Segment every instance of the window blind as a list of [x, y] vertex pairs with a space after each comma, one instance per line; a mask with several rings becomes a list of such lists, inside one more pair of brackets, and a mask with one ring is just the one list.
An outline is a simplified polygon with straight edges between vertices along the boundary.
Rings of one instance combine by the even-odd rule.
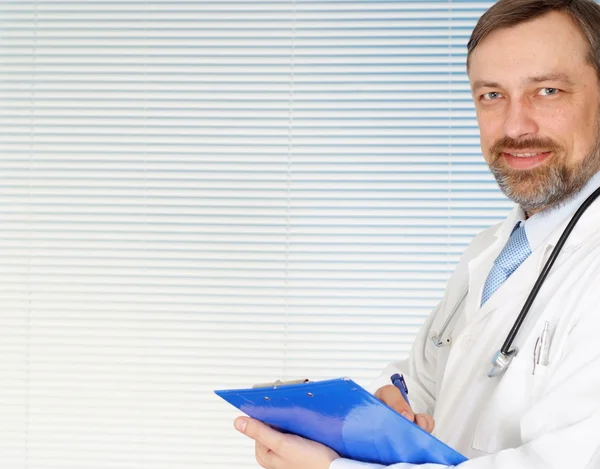
[[442, 294], [444, 285], [471, 236], [504, 217], [509, 207], [483, 162], [465, 68], [465, 45], [476, 20], [492, 2], [370, 1], [12, 1], [0, 0], [0, 466], [10, 468], [228, 468], [255, 468], [252, 443], [233, 430], [232, 420], [238, 413], [211, 393], [215, 388], [240, 387], [279, 378], [350, 376], [364, 385], [388, 362], [405, 356], [420, 325]]

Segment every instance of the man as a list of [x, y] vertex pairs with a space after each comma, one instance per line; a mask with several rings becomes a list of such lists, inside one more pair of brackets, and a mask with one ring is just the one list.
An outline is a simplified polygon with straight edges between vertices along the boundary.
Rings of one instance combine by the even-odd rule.
[[[505, 373], [489, 378], [490, 358], [499, 350], [565, 226], [583, 201], [600, 185], [600, 6], [591, 0], [500, 0], [481, 17], [469, 41], [467, 67], [480, 130], [482, 153], [504, 193], [518, 204], [504, 222], [483, 232], [471, 242], [450, 280], [444, 298], [422, 327], [408, 360], [390, 365], [375, 383], [376, 396], [469, 458], [460, 469], [596, 468], [600, 439], [600, 200], [592, 204], [571, 233], [515, 338], [512, 348], [519, 350]], [[267, 469], [350, 469], [383, 467], [344, 459], [325, 446], [293, 435], [284, 435], [257, 421], [240, 416], [235, 427], [256, 441], [256, 458]], [[412, 410], [388, 378], [398, 370], [406, 375]], [[417, 466], [400, 463], [390, 468], [407, 469]], [[543, 330], [549, 348], [539, 347]], [[434, 464], [424, 464], [421, 469], [443, 468]], [[434, 335], [443, 345], [431, 340]]]

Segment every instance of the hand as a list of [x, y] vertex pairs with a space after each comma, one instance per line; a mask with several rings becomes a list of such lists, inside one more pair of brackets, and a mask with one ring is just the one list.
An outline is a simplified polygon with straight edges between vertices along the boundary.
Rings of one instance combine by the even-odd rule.
[[435, 424], [433, 417], [428, 414], [414, 414], [411, 408], [404, 399], [399, 389], [392, 385], [387, 385], [380, 388], [376, 391], [375, 396], [386, 404], [409, 420], [415, 423], [426, 431], [430, 433], [433, 431]]
[[295, 435], [282, 433], [257, 420], [246, 417], [238, 417], [234, 423], [236, 429], [256, 441], [256, 459], [260, 466], [267, 469], [328, 469], [330, 464], [340, 456], [331, 449], [321, 444]]

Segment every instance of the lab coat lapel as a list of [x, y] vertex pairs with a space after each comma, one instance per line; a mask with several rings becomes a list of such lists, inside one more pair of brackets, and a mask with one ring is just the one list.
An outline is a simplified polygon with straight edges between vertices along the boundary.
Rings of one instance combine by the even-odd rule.
[[[482, 252], [471, 260], [468, 265], [469, 279], [469, 291], [465, 313], [466, 321], [469, 322], [480, 309], [481, 296], [484, 285], [494, 260], [502, 246], [502, 240], [497, 238], [495, 240], [491, 240], [490, 245]], [[489, 301], [485, 304], [490, 304]]]
[[524, 303], [526, 295], [530, 291], [538, 276], [541, 270], [544, 257], [545, 248], [542, 247], [531, 254], [497, 290], [480, 309], [477, 315], [479, 320], [485, 316], [508, 303], [512, 303], [521, 297], [519, 303]]
[[[469, 261], [468, 266], [468, 276], [469, 292], [466, 303], [465, 316], [467, 322], [480, 312], [480, 307], [482, 292], [486, 280], [494, 261], [506, 243], [515, 225], [520, 218], [520, 209], [517, 206], [499, 226], [494, 236], [489, 237], [479, 248], [479, 254]], [[494, 294], [486, 303], [483, 308], [488, 312], [496, 308], [495, 303], [491, 300], [498, 297]]]

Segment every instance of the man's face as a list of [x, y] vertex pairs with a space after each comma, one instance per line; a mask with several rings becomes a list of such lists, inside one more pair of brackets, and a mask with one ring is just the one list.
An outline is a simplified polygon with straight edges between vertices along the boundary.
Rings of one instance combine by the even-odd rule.
[[553, 12], [539, 18], [516, 26], [495, 31], [477, 46], [470, 56], [469, 77], [477, 114], [483, 155], [506, 195], [522, 206], [529, 215], [559, 204], [578, 191], [600, 168], [600, 93], [598, 77], [594, 68], [587, 60], [588, 43], [584, 35], [566, 14]]

